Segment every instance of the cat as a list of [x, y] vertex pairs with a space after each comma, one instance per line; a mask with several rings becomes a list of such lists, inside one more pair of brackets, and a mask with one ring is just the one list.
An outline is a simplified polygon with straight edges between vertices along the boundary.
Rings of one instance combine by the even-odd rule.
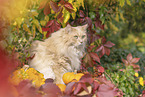
[[87, 33], [86, 35], [88, 25], [87, 24], [82, 26], [72, 27], [72, 26], [68, 24], [65, 28], [61, 28], [61, 29], [51, 34], [51, 36], [43, 41], [39, 41], [37, 40], [33, 42], [32, 43], [30, 49], [30, 55], [35, 57], [32, 58], [34, 59], [29, 60], [29, 63], [30, 67], [34, 68], [39, 71], [39, 72], [44, 74], [44, 77], [45, 79], [50, 78], [55, 80], [53, 81], [57, 84], [64, 84], [62, 80], [62, 77], [64, 73], [69, 72], [80, 69], [81, 60], [80, 59], [82, 58], [85, 51], [85, 49], [87, 41]]

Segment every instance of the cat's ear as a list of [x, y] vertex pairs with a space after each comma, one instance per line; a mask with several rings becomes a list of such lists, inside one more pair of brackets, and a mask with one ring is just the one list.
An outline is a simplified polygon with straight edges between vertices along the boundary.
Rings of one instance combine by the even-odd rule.
[[88, 24], [86, 24], [82, 26], [82, 29], [85, 30], [88, 28]]
[[66, 28], [65, 32], [68, 33], [70, 33], [72, 29], [72, 27], [69, 23], [66, 27]]

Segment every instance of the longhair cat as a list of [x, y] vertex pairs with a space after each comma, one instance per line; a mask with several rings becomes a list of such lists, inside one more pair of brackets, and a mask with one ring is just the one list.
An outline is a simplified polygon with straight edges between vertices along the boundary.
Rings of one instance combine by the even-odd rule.
[[29, 65], [39, 71], [39, 72], [44, 74], [44, 79], [51, 78], [55, 80], [53, 81], [57, 84], [61, 84], [63, 83], [62, 79], [62, 75], [67, 72], [71, 71], [78, 70], [80, 69], [80, 65], [81, 61], [80, 60], [82, 56], [83, 58], [83, 53], [85, 52], [85, 48], [87, 40], [87, 36], [86, 32], [88, 24], [81, 26], [73, 27], [68, 24], [65, 28], [61, 28], [61, 29], [51, 34], [51, 36], [43, 41], [39, 41], [37, 40], [33, 42], [32, 43], [30, 50], [30, 55], [33, 56], [34, 54], [34, 58], [29, 61]]

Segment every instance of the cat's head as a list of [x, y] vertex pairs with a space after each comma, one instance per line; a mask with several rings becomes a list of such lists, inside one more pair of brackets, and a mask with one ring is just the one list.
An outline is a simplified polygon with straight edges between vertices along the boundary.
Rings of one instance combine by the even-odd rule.
[[67, 42], [69, 43], [66, 43], [70, 46], [79, 47], [86, 45], [87, 39], [87, 32], [86, 34], [88, 25], [87, 24], [82, 26], [73, 27], [69, 25], [66, 26], [65, 30], [65, 34], [68, 40]]

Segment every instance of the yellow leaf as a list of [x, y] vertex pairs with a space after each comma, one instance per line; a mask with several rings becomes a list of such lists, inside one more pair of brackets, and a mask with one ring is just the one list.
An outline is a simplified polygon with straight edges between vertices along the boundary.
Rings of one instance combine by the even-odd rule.
[[[84, 0], [78, 0], [76, 1], [80, 7], [81, 5], [84, 9]], [[90, 0], [90, 1], [91, 1], [92, 0]]]
[[30, 29], [28, 28], [27, 24], [23, 24], [23, 29], [28, 32], [31, 33]]
[[140, 75], [136, 72], [135, 75], [137, 77]]
[[46, 15], [44, 19], [47, 23], [49, 20], [49, 16]]
[[42, 29], [40, 25], [36, 27], [38, 28], [36, 29], [38, 29], [41, 34], [42, 32], [43, 34]]
[[82, 6], [84, 8], [85, 8], [84, 5], [84, 0], [81, 0]]
[[70, 0], [67, 2], [71, 3], [75, 0]]
[[131, 4], [130, 0], [126, 0], [127, 4], [131, 6]]
[[125, 19], [122, 13], [120, 13], [120, 17], [123, 21], [124, 23], [125, 21]]
[[66, 23], [70, 18], [70, 13], [69, 12], [65, 10], [64, 17], [64, 21], [62, 22]]
[[34, 23], [32, 24], [36, 24], [34, 25], [39, 26], [39, 21], [36, 19], [35, 18], [32, 22]]
[[76, 15], [75, 11], [74, 13], [71, 13], [73, 19], [75, 19]]
[[33, 17], [34, 16], [36, 16], [40, 13], [38, 13], [36, 11], [32, 12]]
[[43, 38], [43, 39], [47, 39], [46, 38], [47, 31], [43, 32], [44, 37]]
[[16, 26], [17, 24], [16, 20], [13, 24], [14, 25]]
[[118, 23], [119, 21], [119, 16], [117, 12], [116, 15], [115, 19]]
[[139, 81], [140, 85], [144, 86], [144, 81], [142, 77], [139, 77]]
[[125, 0], [120, 0], [120, 4], [119, 4], [122, 8], [124, 6], [125, 2]]
[[44, 26], [46, 25], [46, 21], [45, 20], [41, 20], [40, 23], [43, 27]]

